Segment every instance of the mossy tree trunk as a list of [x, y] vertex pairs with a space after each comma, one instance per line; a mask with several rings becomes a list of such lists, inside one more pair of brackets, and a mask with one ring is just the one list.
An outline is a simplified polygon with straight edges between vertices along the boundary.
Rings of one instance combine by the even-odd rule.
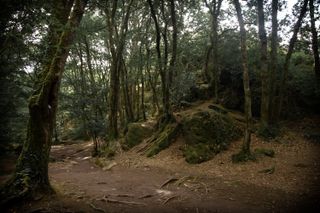
[[[75, 0], [73, 4], [73, 9], [71, 13], [71, 7], [68, 7], [69, 13], [64, 15], [67, 17], [65, 28], [60, 34], [59, 40], [55, 44], [56, 50], [51, 52], [46, 56], [51, 57], [44, 61], [51, 62], [43, 67], [36, 89], [29, 101], [29, 112], [30, 116], [28, 126], [27, 138], [25, 142], [21, 153], [17, 163], [15, 172], [13, 176], [7, 183], [1, 192], [1, 198], [2, 202], [10, 201], [13, 199], [21, 198], [25, 196], [34, 196], [40, 193], [46, 193], [52, 191], [50, 185], [48, 175], [48, 166], [49, 156], [52, 140], [53, 130], [56, 114], [58, 99], [58, 91], [62, 74], [68, 54], [70, 46], [73, 40], [75, 33], [75, 29], [79, 24], [83, 14], [86, 3], [86, 0]], [[64, 10], [67, 5], [65, 1], [58, 1], [54, 6], [56, 11]], [[56, 32], [56, 29], [50, 29], [49, 33]], [[57, 37], [53, 36], [50, 38], [54, 39]]]
[[245, 104], [244, 108], [245, 112], [245, 118], [246, 122], [245, 135], [242, 148], [242, 152], [245, 154], [250, 154], [251, 131], [251, 129], [250, 125], [252, 118], [251, 104], [251, 100], [250, 83], [248, 69], [248, 58], [247, 54], [246, 37], [246, 33], [240, 5], [239, 0], [234, 0], [234, 4], [236, 9], [237, 15], [238, 20], [240, 28], [241, 50], [242, 59], [243, 79], [243, 83], [245, 98]]

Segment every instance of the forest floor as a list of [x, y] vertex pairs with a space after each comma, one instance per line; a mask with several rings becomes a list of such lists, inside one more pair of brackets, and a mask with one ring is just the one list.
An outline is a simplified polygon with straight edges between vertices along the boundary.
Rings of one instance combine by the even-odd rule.
[[[306, 118], [298, 122], [288, 122], [285, 126], [285, 133], [276, 140], [268, 142], [262, 140], [254, 135], [252, 139], [252, 149], [259, 148], [272, 148], [275, 152], [275, 158], [266, 157], [260, 158], [255, 162], [249, 162], [241, 164], [232, 164], [231, 155], [238, 152], [241, 146], [241, 140], [233, 142], [227, 150], [219, 154], [209, 161], [196, 165], [187, 164], [182, 155], [181, 147], [184, 143], [182, 137], [178, 138], [171, 146], [152, 158], [143, 156], [134, 149], [120, 154], [111, 160], [98, 159], [102, 167], [96, 164], [97, 159], [91, 157], [92, 143], [88, 141], [84, 142], [75, 142], [62, 145], [56, 145], [52, 147], [51, 156], [52, 161], [49, 166], [49, 172], [51, 183], [56, 192], [55, 196], [38, 200], [10, 210], [9, 212], [193, 212], [197, 213], [206, 212], [320, 212], [319, 184], [320, 176], [320, 163], [319, 158], [320, 144], [311, 142], [305, 138], [304, 133], [307, 126], [319, 127], [320, 118]], [[7, 164], [6, 171], [12, 170], [8, 165], [12, 165], [8, 159], [0, 160], [2, 169]], [[4, 181], [8, 176], [0, 176], [0, 183]]]

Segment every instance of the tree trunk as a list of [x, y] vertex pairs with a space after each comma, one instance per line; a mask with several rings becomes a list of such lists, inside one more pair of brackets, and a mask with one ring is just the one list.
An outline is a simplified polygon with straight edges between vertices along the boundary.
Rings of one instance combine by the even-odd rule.
[[128, 26], [129, 19], [131, 6], [132, 6], [133, 0], [129, 2], [126, 8], [122, 22], [120, 32], [117, 32], [117, 25], [115, 22], [117, 6], [118, 2], [115, 0], [112, 3], [112, 12], [107, 4], [105, 10], [107, 16], [108, 38], [111, 55], [112, 58], [110, 72], [110, 92], [109, 116], [108, 114], [109, 122], [108, 134], [110, 141], [117, 139], [119, 135], [118, 126], [118, 117], [119, 99], [120, 83], [119, 81], [120, 71], [122, 68], [122, 58]]
[[[51, 63], [43, 69], [40, 82], [37, 86], [36, 90], [31, 97], [29, 103], [29, 116], [27, 138], [24, 144], [23, 149], [18, 160], [14, 176], [8, 181], [6, 186], [1, 193], [1, 198], [2, 202], [13, 201], [11, 200], [27, 196], [34, 196], [40, 193], [47, 193], [52, 191], [50, 185], [48, 175], [48, 168], [49, 156], [52, 140], [53, 129], [58, 100], [58, 92], [61, 78], [70, 47], [73, 41], [75, 29], [79, 24], [83, 14], [85, 5], [87, 1], [75, 0], [74, 6], [67, 24], [61, 35], [53, 58], [51, 58]], [[60, 4], [56, 4], [57, 9], [62, 9]]]
[[127, 123], [130, 123], [134, 121], [134, 115], [132, 107], [132, 103], [129, 92], [128, 79], [128, 75], [126, 66], [123, 59], [123, 65], [121, 71], [121, 78], [122, 84], [121, 82], [123, 93], [124, 105], [126, 116]]
[[167, 87], [166, 78], [166, 73], [164, 69], [163, 68], [161, 49], [161, 33], [156, 14], [155, 9], [151, 0], [148, 0], [149, 8], [150, 6], [151, 15], [155, 25], [156, 33], [156, 46], [157, 58], [158, 68], [161, 80], [161, 86], [163, 98], [162, 96], [163, 109], [163, 113], [164, 113], [166, 117], [166, 111], [169, 110], [165, 107], [169, 105], [165, 103], [167, 99], [165, 98], [166, 94], [166, 85]]
[[287, 52], [284, 65], [279, 88], [279, 100], [275, 117], [277, 119], [279, 119], [281, 114], [282, 109], [283, 101], [286, 91], [286, 87], [288, 74], [290, 61], [294, 48], [295, 43], [297, 39], [297, 35], [301, 26], [303, 18], [305, 15], [307, 10], [308, 0], [304, 0], [298, 19], [295, 25], [294, 24], [293, 34], [290, 40], [289, 45], [288, 52]]
[[260, 61], [261, 83], [261, 106], [260, 111], [261, 121], [260, 119], [261, 124], [260, 125], [264, 128], [268, 127], [269, 125], [269, 81], [270, 77], [268, 71], [268, 67], [267, 46], [267, 39], [265, 27], [264, 15], [264, 11], [263, 0], [259, 0], [257, 1], [258, 9], [258, 23], [259, 27], [260, 49]]
[[243, 79], [243, 83], [245, 98], [245, 107], [244, 105], [245, 115], [246, 124], [245, 131], [245, 135], [242, 148], [242, 152], [246, 154], [250, 154], [251, 131], [251, 122], [252, 118], [251, 105], [251, 100], [250, 83], [248, 69], [248, 58], [247, 54], [246, 37], [246, 33], [240, 5], [238, 0], [233, 0], [236, 8], [238, 21], [240, 26], [241, 50], [242, 59]]
[[309, 0], [310, 18], [311, 23], [312, 41], [312, 46], [314, 58], [314, 68], [317, 84], [318, 87], [320, 87], [320, 63], [318, 45], [318, 37], [316, 28], [315, 24], [314, 11], [314, 2], [313, 0]]
[[269, 104], [269, 118], [270, 124], [274, 124], [274, 120], [275, 120], [274, 116], [275, 102], [275, 92], [276, 82], [275, 84], [276, 78], [276, 74], [278, 67], [277, 48], [278, 50], [278, 23], [277, 19], [278, 9], [278, 0], [272, 0], [272, 22], [271, 43], [270, 64], [270, 81]]
[[[219, 68], [218, 63], [219, 65], [218, 58], [218, 25], [218, 19], [222, 2], [222, 0], [214, 0], [210, 3], [206, 0], [204, 0], [205, 3], [211, 15], [212, 20], [211, 21], [211, 34], [210, 38], [211, 42], [211, 46], [210, 49], [212, 49], [212, 58], [213, 66], [211, 79], [210, 84], [213, 89], [214, 87], [214, 100], [217, 104], [219, 98], [218, 94], [219, 86]], [[208, 57], [210, 56], [210, 52], [207, 56]]]

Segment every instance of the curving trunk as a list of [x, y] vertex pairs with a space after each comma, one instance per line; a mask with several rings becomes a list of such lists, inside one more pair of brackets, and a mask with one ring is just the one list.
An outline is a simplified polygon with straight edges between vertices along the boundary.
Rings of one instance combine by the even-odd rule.
[[241, 50], [242, 61], [243, 77], [243, 84], [245, 99], [245, 107], [244, 105], [245, 115], [246, 124], [245, 131], [245, 135], [242, 148], [242, 152], [246, 154], [250, 154], [251, 131], [251, 130], [250, 126], [252, 118], [251, 103], [250, 80], [249, 81], [248, 63], [247, 48], [246, 43], [246, 33], [243, 19], [240, 4], [238, 0], [233, 0], [236, 9], [237, 15], [238, 20], [240, 28]]
[[[86, 0], [75, 0], [72, 12], [69, 6], [70, 18], [66, 20], [64, 31], [60, 33], [60, 36], [56, 44], [56, 49], [50, 53], [45, 61], [51, 61], [43, 67], [36, 89], [29, 101], [29, 117], [27, 138], [25, 142], [21, 153], [17, 163], [14, 175], [7, 183], [1, 194], [1, 198], [2, 202], [6, 202], [16, 198], [20, 198], [26, 196], [34, 196], [39, 193], [50, 192], [51, 190], [48, 174], [48, 166], [49, 156], [52, 140], [53, 130], [57, 107], [58, 99], [58, 92], [61, 78], [70, 47], [74, 37], [76, 28], [80, 23], [84, 10], [86, 4]], [[55, 10], [65, 10], [65, 1], [55, 4]], [[55, 31], [57, 29], [51, 29], [51, 32]], [[54, 40], [56, 36], [50, 37]]]

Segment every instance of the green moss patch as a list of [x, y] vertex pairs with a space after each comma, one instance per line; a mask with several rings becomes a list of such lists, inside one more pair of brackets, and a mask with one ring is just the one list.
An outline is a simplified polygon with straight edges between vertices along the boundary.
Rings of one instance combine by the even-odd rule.
[[245, 152], [244, 151], [240, 151], [239, 153], [232, 155], [232, 162], [234, 163], [238, 163], [250, 161], [256, 161], [256, 156], [254, 154]]
[[242, 135], [242, 131], [240, 127], [236, 124], [232, 118], [225, 114], [220, 113], [216, 111], [201, 111], [196, 113], [191, 116], [186, 118], [182, 121], [183, 125], [182, 132], [183, 132], [183, 136], [186, 142], [186, 146], [183, 151], [185, 158], [188, 163], [200, 163], [206, 161], [210, 159], [216, 154], [226, 149], [229, 144], [234, 140], [238, 138]]
[[130, 123], [128, 126], [128, 132], [126, 133], [125, 138], [122, 144], [122, 148], [126, 150], [127, 150], [139, 144], [145, 139], [151, 136], [153, 130], [150, 126], [146, 125], [143, 123]]
[[270, 149], [258, 148], [254, 150], [254, 154], [260, 156], [261, 156], [264, 155], [262, 156], [274, 157], [275, 153], [274, 150]]
[[151, 147], [146, 151], [148, 157], [151, 157], [157, 154], [162, 150], [165, 149], [170, 146], [173, 141], [175, 140], [179, 133], [180, 128], [180, 124], [179, 124], [175, 122], [173, 123], [168, 123], [167, 126], [166, 124], [162, 130], [154, 135], [149, 142], [150, 143], [152, 143]]

